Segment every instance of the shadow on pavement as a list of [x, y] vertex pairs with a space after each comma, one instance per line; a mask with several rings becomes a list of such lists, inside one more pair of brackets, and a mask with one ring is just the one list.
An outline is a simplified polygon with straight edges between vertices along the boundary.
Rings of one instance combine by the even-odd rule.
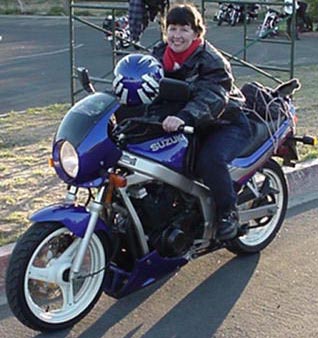
[[[100, 338], [104, 336], [110, 328], [111, 328], [117, 323], [124, 319], [127, 315], [140, 305], [158, 289], [164, 285], [174, 274], [172, 274], [168, 277], [166, 277], [160, 281], [134, 294], [129, 295], [126, 297], [119, 300], [110, 307], [95, 323], [86, 329], [83, 333], [78, 336], [78, 338]], [[139, 329], [139, 327], [134, 329], [126, 336], [127, 338], [133, 336], [135, 332]]]
[[159, 337], [172, 338], [191, 338], [200, 336], [200, 338], [208, 338], [212, 337], [240, 297], [252, 276], [258, 263], [260, 254], [242, 257], [236, 257], [223, 266], [201, 284], [168, 313], [153, 327], [142, 337], [149, 338], [155, 338]]
[[[224, 265], [203, 282], [197, 288], [181, 301], [147, 332], [141, 337], [152, 338], [162, 337], [169, 338], [178, 338], [197, 337], [199, 328], [200, 332], [200, 338], [210, 338], [227, 316], [241, 295], [252, 276], [258, 263], [260, 255], [256, 254], [251, 256], [239, 257], [234, 258]], [[155, 288], [143, 290], [136, 295], [131, 295], [117, 302], [108, 310], [91, 326], [78, 337], [85, 338], [102, 338], [110, 328], [123, 319], [165, 282], [160, 285]], [[130, 331], [124, 338], [132, 337], [141, 328], [141, 324]]]

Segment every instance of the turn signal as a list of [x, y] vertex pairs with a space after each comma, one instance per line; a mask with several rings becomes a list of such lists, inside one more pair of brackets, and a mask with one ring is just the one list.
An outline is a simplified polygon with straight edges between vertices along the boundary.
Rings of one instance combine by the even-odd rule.
[[302, 142], [303, 144], [308, 145], [316, 146], [317, 144], [317, 137], [313, 136], [309, 136], [305, 135], [303, 136], [297, 136], [293, 137], [294, 140], [298, 142]]
[[316, 146], [318, 144], [317, 137], [315, 136], [307, 136], [308, 141], [309, 142], [304, 144], [309, 144], [313, 146]]
[[54, 167], [54, 163], [53, 158], [49, 158], [48, 161], [48, 163], [49, 167], [53, 168]]
[[111, 173], [109, 176], [109, 181], [112, 186], [116, 188], [122, 188], [126, 186], [127, 184], [127, 179], [124, 177], [117, 174]]
[[303, 136], [303, 140], [302, 142], [307, 145], [309, 145], [316, 146], [317, 144], [317, 138], [313, 136], [305, 136], [307, 135]]

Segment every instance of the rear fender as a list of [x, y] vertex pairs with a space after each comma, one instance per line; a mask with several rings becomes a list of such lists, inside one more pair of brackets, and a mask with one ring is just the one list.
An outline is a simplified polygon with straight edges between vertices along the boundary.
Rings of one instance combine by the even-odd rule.
[[[31, 215], [30, 220], [33, 222], [57, 222], [61, 223], [66, 227], [73, 233], [78, 237], [83, 237], [85, 233], [90, 217], [90, 213], [82, 206], [78, 206], [65, 204], [56, 204], [44, 208], [38, 211]], [[105, 232], [109, 235], [111, 235], [111, 230], [109, 226], [104, 223], [101, 219], [98, 219], [96, 224], [95, 231], [101, 230]]]

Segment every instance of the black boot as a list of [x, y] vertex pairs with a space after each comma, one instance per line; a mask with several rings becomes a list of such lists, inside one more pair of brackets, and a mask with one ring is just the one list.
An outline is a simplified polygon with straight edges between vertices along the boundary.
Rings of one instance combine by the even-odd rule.
[[232, 209], [232, 210], [222, 213], [220, 218], [219, 219], [217, 233], [217, 238], [220, 240], [227, 240], [232, 239], [237, 236], [239, 227], [238, 217], [238, 213], [236, 209]]

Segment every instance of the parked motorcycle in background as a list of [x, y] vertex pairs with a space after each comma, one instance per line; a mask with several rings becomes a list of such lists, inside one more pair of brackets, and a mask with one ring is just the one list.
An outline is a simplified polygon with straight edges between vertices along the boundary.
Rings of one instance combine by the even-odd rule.
[[[122, 16], [113, 18], [113, 15], [108, 15], [104, 20], [102, 25], [103, 29], [107, 31], [105, 34], [105, 38], [110, 42], [113, 48], [117, 49], [124, 49], [130, 47], [130, 31], [129, 27], [128, 16]], [[113, 28], [114, 30], [114, 37], [113, 34]], [[113, 40], [115, 35], [115, 41]]]
[[258, 15], [259, 5], [257, 4], [249, 4], [246, 6], [238, 4], [233, 3], [227, 4], [229, 3], [219, 3], [219, 8], [215, 16], [215, 20], [219, 26], [224, 22], [227, 22], [229, 25], [234, 26], [239, 23], [244, 21], [244, 11], [246, 18], [246, 23], [250, 23], [253, 20], [257, 19]]
[[[286, 31], [289, 37], [291, 36], [291, 23], [293, 11], [293, 0], [285, 0], [284, 2], [285, 4], [281, 11], [268, 7], [264, 19], [262, 23], [259, 27], [256, 35], [260, 38], [272, 37], [277, 36], [279, 30], [279, 26], [282, 21], [286, 19]], [[298, 33], [312, 31], [313, 29], [313, 24], [310, 16], [306, 13], [307, 5], [305, 2], [299, 1], [295, 1], [296, 21], [296, 30], [295, 35], [298, 40]]]
[[263, 21], [259, 27], [258, 28], [257, 33], [256, 33], [258, 37], [263, 39], [269, 37], [273, 37], [277, 35], [279, 30], [279, 23], [280, 23], [282, 19], [286, 17], [286, 14], [269, 7], [268, 7]]
[[[253, 20], [256, 20], [258, 18], [258, 14], [260, 9], [260, 6], [261, 5], [252, 3], [253, 4], [248, 4], [246, 7], [247, 16], [246, 20], [248, 24], [249, 23]], [[244, 9], [244, 6], [243, 7]]]
[[219, 26], [224, 22], [228, 23], [229, 25], [234, 26], [239, 22], [241, 14], [239, 5], [230, 3], [231, 4], [224, 3], [220, 3], [219, 5], [219, 9], [216, 16], [217, 24]]

